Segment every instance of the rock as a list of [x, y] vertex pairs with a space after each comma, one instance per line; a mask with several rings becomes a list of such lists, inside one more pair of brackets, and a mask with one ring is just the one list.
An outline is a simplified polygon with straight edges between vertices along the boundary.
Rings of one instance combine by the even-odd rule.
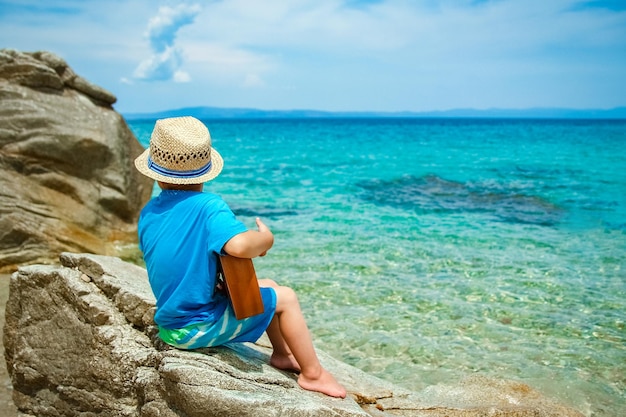
[[82, 93], [96, 104], [109, 107], [117, 101], [116, 97], [111, 93], [100, 87], [93, 84], [76, 74], [63, 59], [49, 52], [41, 51], [30, 53], [24, 53], [4, 48], [0, 53], [0, 78], [11, 83], [50, 93], [62, 94], [66, 88], [71, 88]]
[[48, 52], [24, 53], [3, 48], [0, 52], [0, 271], [14, 271], [20, 264], [53, 262], [61, 251], [73, 251], [118, 255], [118, 247], [136, 241], [136, 219], [141, 208], [150, 197], [153, 182], [134, 170], [133, 159], [144, 150], [121, 116], [111, 106], [116, 100], [115, 96], [75, 74], [63, 59]]
[[270, 352], [267, 339], [255, 344], [235, 344], [224, 347], [184, 351], [171, 348], [159, 341], [152, 319], [155, 308], [145, 269], [122, 261], [118, 258], [95, 255], [62, 253], [60, 265], [33, 265], [20, 268], [11, 278], [4, 333], [5, 355], [14, 390], [13, 397], [22, 417], [39, 416], [135, 416], [139, 417], [254, 416], [512, 416], [520, 417], [583, 416], [577, 412], [546, 398], [526, 385], [477, 377], [451, 385], [430, 387], [419, 393], [409, 392], [342, 363], [319, 351], [322, 362], [348, 389], [349, 394], [345, 401], [302, 390], [297, 384], [295, 375], [268, 366]]

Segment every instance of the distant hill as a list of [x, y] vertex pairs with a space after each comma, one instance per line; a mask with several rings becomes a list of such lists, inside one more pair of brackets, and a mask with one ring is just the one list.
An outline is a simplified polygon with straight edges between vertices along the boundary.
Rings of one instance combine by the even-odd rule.
[[315, 110], [265, 110], [249, 108], [190, 107], [150, 113], [127, 113], [122, 115], [129, 120], [152, 119], [189, 115], [202, 119], [235, 119], [246, 118], [250, 119], [315, 118], [502, 118], [551, 119], [626, 119], [626, 107], [621, 107], [610, 109], [576, 109], [554, 108], [508, 109], [456, 109], [441, 111], [413, 112], [334, 112]]

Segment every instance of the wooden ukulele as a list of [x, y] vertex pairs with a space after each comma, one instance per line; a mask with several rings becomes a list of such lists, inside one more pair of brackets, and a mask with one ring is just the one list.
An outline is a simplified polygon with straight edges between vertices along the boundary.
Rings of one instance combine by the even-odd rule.
[[259, 286], [252, 259], [246, 258], [240, 258], [228, 255], [219, 256], [221, 266], [219, 272], [223, 277], [225, 284], [227, 293], [236, 317], [239, 320], [263, 313], [264, 308]]

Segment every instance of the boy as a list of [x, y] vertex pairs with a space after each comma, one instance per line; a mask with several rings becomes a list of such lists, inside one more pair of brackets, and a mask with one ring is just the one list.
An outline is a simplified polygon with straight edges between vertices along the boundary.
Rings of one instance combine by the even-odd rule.
[[280, 286], [271, 280], [259, 280], [265, 312], [242, 320], [236, 319], [227, 299], [216, 287], [218, 256], [225, 253], [239, 258], [252, 258], [265, 255], [273, 244], [273, 234], [260, 219], [256, 219], [257, 230], [249, 230], [237, 219], [224, 201], [216, 195], [203, 192], [203, 184], [215, 178], [222, 171], [223, 159], [212, 147], [209, 131], [203, 123], [191, 116], [157, 120], [152, 134], [149, 148], [135, 160], [135, 166], [143, 174], [157, 181], [162, 191], [159, 196], [148, 202], [141, 212], [138, 227], [140, 249], [143, 253], [151, 286], [157, 301], [155, 321], [159, 328], [159, 335], [168, 344], [183, 349], [216, 346], [231, 342], [255, 342], [266, 330], [273, 347], [270, 363], [276, 368], [299, 372], [298, 383], [302, 388], [335, 397], [345, 398], [347, 392], [319, 362], [295, 293], [291, 288]]

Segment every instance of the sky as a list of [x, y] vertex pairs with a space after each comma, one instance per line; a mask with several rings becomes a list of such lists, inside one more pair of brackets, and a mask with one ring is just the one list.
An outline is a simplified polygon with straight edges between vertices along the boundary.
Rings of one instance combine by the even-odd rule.
[[221, 1], [95, 0], [0, 0], [0, 47], [28, 51], [47, 50], [63, 57], [77, 74], [117, 95], [116, 110], [122, 113], [152, 112], [198, 106], [275, 110], [304, 109], [332, 111], [425, 111], [459, 109], [592, 108], [607, 109], [626, 105], [626, 0], [227, 0]]

